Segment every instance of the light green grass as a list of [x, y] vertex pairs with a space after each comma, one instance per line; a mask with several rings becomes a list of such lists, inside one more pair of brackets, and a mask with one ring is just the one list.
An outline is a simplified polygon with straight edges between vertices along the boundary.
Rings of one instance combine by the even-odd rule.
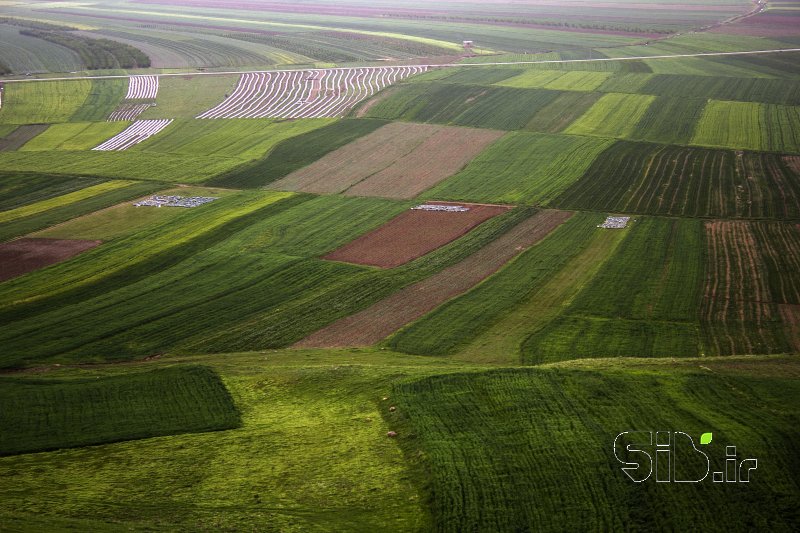
[[137, 118], [144, 119], [169, 118], [175, 119], [184, 118], [192, 118], [215, 106], [224, 100], [226, 95], [232, 93], [240, 76], [211, 76], [163, 77], [159, 79], [159, 88], [156, 101], [158, 106], [149, 108]]
[[513, 203], [547, 203], [576, 180], [580, 178], [598, 154], [610, 145], [611, 141], [580, 137], [514, 132], [508, 134], [493, 144], [474, 159], [464, 170], [425, 193], [424, 197], [445, 199]]
[[289, 121], [277, 121], [269, 119], [220, 119], [218, 120], [185, 120], [174, 122], [169, 129], [154, 137], [129, 149], [130, 152], [145, 151], [151, 153], [173, 154], [185, 156], [200, 154], [207, 156], [236, 158], [244, 161], [262, 157], [281, 141], [330, 124], [336, 119], [304, 119]]
[[631, 95], [611, 93], [602, 97], [582, 116], [565, 129], [564, 133], [580, 135], [591, 135], [611, 137], [627, 137], [633, 132], [638, 122], [644, 115], [651, 104], [655, 101], [656, 97], [648, 95]]
[[84, 188], [64, 195], [23, 206], [18, 208], [0, 212], [0, 223], [11, 221], [33, 215], [58, 207], [73, 203], [108, 192], [130, 186], [134, 182], [119, 180], [114, 180]]
[[54, 123], [69, 121], [87, 97], [91, 88], [91, 82], [87, 80], [69, 80], [71, 81], [34, 82], [6, 83], [2, 109], [0, 109], [0, 123], [13, 124]]
[[707, 105], [697, 127], [692, 143], [698, 145], [754, 150], [800, 153], [800, 107], [757, 103], [710, 101]]
[[83, 122], [76, 123], [52, 124], [47, 130], [24, 145], [19, 151], [35, 151], [66, 150], [70, 151], [83, 150], [89, 150], [116, 135], [129, 126], [129, 122]]

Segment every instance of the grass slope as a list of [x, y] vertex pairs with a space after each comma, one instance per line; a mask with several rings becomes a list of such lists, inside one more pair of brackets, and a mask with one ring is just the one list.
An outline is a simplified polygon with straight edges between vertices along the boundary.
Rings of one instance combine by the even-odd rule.
[[90, 445], [190, 432], [211, 431], [235, 428], [241, 424], [239, 414], [223, 383], [211, 368], [199, 366], [183, 366], [98, 379], [49, 380], [43, 381], [20, 378], [0, 378], [0, 400], [4, 406], [0, 414], [0, 426], [16, 429], [0, 433], [0, 455], [16, 454]]
[[740, 149], [800, 153], [800, 106], [788, 106], [768, 104], [736, 102], [709, 101], [696, 129], [692, 144]]
[[38, 151], [61, 150], [69, 151], [90, 150], [124, 130], [129, 126], [129, 122], [82, 122], [74, 123], [54, 124], [48, 127], [46, 131], [37, 136], [20, 148], [20, 151]]
[[101, 121], [105, 120], [112, 111], [116, 108], [126, 95], [128, 82], [124, 79], [109, 79], [105, 80], [91, 80], [91, 87], [89, 93], [80, 108], [78, 108], [70, 120], [76, 122], [82, 122]]
[[2, 107], [0, 111], [0, 123], [13, 124], [56, 123], [69, 121], [81, 106], [89, 94], [92, 86], [91, 82], [87, 80], [71, 80], [63, 81], [16, 83], [6, 84]]
[[605, 136], [606, 137], [627, 137], [632, 133], [638, 122], [644, 115], [655, 99], [652, 95], [632, 95], [609, 93], [600, 98], [586, 113], [564, 130], [567, 134]]

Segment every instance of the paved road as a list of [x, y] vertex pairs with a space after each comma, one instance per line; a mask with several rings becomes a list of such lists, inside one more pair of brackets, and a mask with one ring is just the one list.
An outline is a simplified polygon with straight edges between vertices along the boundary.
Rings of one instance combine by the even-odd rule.
[[[382, 68], [395, 68], [413, 66], [434, 68], [451, 67], [470, 67], [516, 65], [559, 64], [624, 61], [702, 57], [736, 56], [795, 52], [800, 52], [800, 48], [790, 48], [788, 49], [777, 49], [734, 52], [712, 52], [684, 54], [624, 57], [618, 58], [606, 58], [559, 60], [516, 61], [512, 62], [462, 63], [431, 64], [425, 65], [387, 65], [360, 67], [337, 67], [325, 69], [308, 68], [296, 69], [277, 69], [248, 71], [198, 72], [169, 73], [155, 74], [160, 77], [236, 75], [251, 72], [261, 73], [272, 72], [287, 72], [299, 70], [347, 70], [353, 68], [375, 69]], [[0, 79], [0, 83], [14, 83], [44, 81], [82, 80], [129, 78], [132, 74], [120, 75], [81, 76], [67, 77], [39, 78], [7, 79]]]

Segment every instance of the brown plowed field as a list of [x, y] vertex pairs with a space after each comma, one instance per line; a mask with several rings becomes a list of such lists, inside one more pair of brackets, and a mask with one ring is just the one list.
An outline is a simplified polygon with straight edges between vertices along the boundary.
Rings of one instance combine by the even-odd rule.
[[103, 242], [98, 240], [71, 240], [36, 238], [23, 238], [0, 245], [0, 281], [4, 281], [65, 260], [97, 246]]
[[297, 343], [296, 347], [326, 347], [367, 346], [375, 344], [407, 324], [421, 317], [448, 300], [465, 292], [496, 271], [517, 255], [542, 239], [571, 216], [570, 212], [549, 210], [539, 212], [516, 226], [491, 243], [462, 261], [426, 279], [405, 288], [362, 311], [333, 323]]
[[502, 136], [503, 132], [488, 130], [423, 124], [401, 123], [391, 123], [329, 154], [312, 164], [297, 171], [274, 183], [270, 188], [321, 194], [344, 193], [359, 196], [375, 196], [402, 199], [412, 198], [461, 169], [488, 145]]
[[462, 205], [471, 209], [465, 212], [445, 212], [439, 211], [407, 210], [380, 227], [360, 237], [323, 257], [324, 259], [387, 268], [394, 268], [426, 254], [462, 236], [481, 223], [510, 209], [510, 207], [447, 202], [427, 202], [439, 204]]

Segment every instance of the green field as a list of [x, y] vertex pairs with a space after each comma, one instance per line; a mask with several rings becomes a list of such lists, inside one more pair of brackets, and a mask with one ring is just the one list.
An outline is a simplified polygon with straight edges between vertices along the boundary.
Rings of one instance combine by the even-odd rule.
[[504, 130], [522, 129], [537, 112], [558, 97], [560, 93], [556, 91], [516, 89], [512, 88], [440, 83], [419, 82], [407, 84], [389, 94], [385, 99], [379, 101], [367, 111], [366, 116], [372, 118], [448, 124]]
[[220, 378], [210, 368], [198, 366], [182, 366], [97, 379], [43, 380], [1, 377], [0, 396], [4, 407], [0, 414], [0, 425], [19, 429], [13, 433], [4, 431], [0, 436], [0, 456], [100, 444], [180, 433], [223, 430], [238, 427], [241, 423], [238, 411]]
[[0, 177], [0, 213], [12, 209], [16, 209], [29, 204], [49, 199], [100, 183], [102, 180], [98, 179], [40, 175], [14, 174], [3, 173]]
[[564, 130], [565, 133], [579, 135], [591, 135], [609, 137], [628, 137], [634, 130], [638, 122], [645, 114], [656, 98], [648, 95], [630, 95], [610, 93], [603, 96], [585, 113]]
[[796, 174], [781, 157], [773, 154], [744, 152], [740, 155], [728, 150], [717, 150], [617, 141], [596, 158], [583, 176], [549, 203], [555, 207], [609, 210], [619, 212], [693, 216], [764, 218], [797, 218], [800, 214], [800, 185], [797, 181]]
[[629, 134], [628, 138], [670, 144], [689, 144], [693, 137], [697, 124], [701, 117], [706, 104], [705, 100], [664, 96], [656, 98], [637, 123], [634, 130]]
[[264, 186], [313, 162], [325, 155], [387, 124], [383, 121], [367, 119], [355, 120], [344, 119], [278, 142], [266, 157], [245, 165], [238, 167], [207, 182], [214, 186], [251, 188]]
[[[464, 170], [425, 193], [426, 198], [509, 203], [548, 203], [582, 176], [590, 166], [597, 155], [610, 145], [610, 141], [570, 136], [547, 135], [523, 132], [515, 132], [506, 135], [475, 158]], [[485, 176], [493, 176], [492, 181], [487, 180]]]
[[129, 122], [82, 122], [76, 123], [53, 124], [40, 134], [20, 148], [20, 151], [42, 151], [59, 150], [72, 151], [89, 150], [118, 134], [129, 126]]
[[148, 108], [139, 118], [144, 119], [169, 118], [177, 119], [182, 118], [192, 118], [215, 106], [224, 100], [226, 95], [233, 92], [240, 76], [216, 76], [207, 76], [165, 77], [159, 79], [159, 87], [156, 101], [158, 106]]
[[86, 80], [62, 81], [6, 84], [3, 99], [3, 105], [0, 109], [0, 123], [9, 124], [56, 123], [69, 121], [81, 107], [91, 91], [92, 83]]
[[712, 101], [707, 105], [693, 137], [692, 144], [708, 146], [715, 146], [739, 149], [800, 153], [800, 107], [753, 103]]
[[110, 79], [108, 80], [92, 80], [89, 93], [81, 106], [71, 118], [71, 121], [77, 122], [104, 121], [119, 104], [126, 95], [127, 87], [127, 81], [123, 79]]
[[[763, 368], [745, 362], [690, 364], [672, 364], [609, 366], [541, 369], [510, 369], [439, 376], [394, 386], [398, 411], [386, 417], [401, 429], [401, 444], [407, 456], [426, 475], [435, 531], [558, 531], [566, 529], [643, 529], [654, 523], [669, 529], [705, 528], [711, 530], [751, 528], [792, 529], [796, 521], [794, 500], [800, 495], [794, 476], [799, 466], [793, 450], [797, 419], [794, 409], [800, 396], [796, 361], [785, 359], [764, 361]], [[656, 483], [667, 474], [661, 469], [644, 483], [632, 483], [619, 468], [623, 465], [614, 456], [614, 439], [620, 432], [633, 430], [685, 432], [708, 454], [711, 463], [699, 462], [686, 452], [687, 441], [675, 441], [675, 479], [699, 479], [709, 469], [724, 469], [725, 445], [736, 445], [739, 459], [758, 458], [758, 465], [747, 486], [720, 486], [709, 478], [700, 483]], [[700, 433], [711, 432], [714, 439], [705, 448], [699, 445]], [[746, 507], [746, 519], [739, 511]]]

